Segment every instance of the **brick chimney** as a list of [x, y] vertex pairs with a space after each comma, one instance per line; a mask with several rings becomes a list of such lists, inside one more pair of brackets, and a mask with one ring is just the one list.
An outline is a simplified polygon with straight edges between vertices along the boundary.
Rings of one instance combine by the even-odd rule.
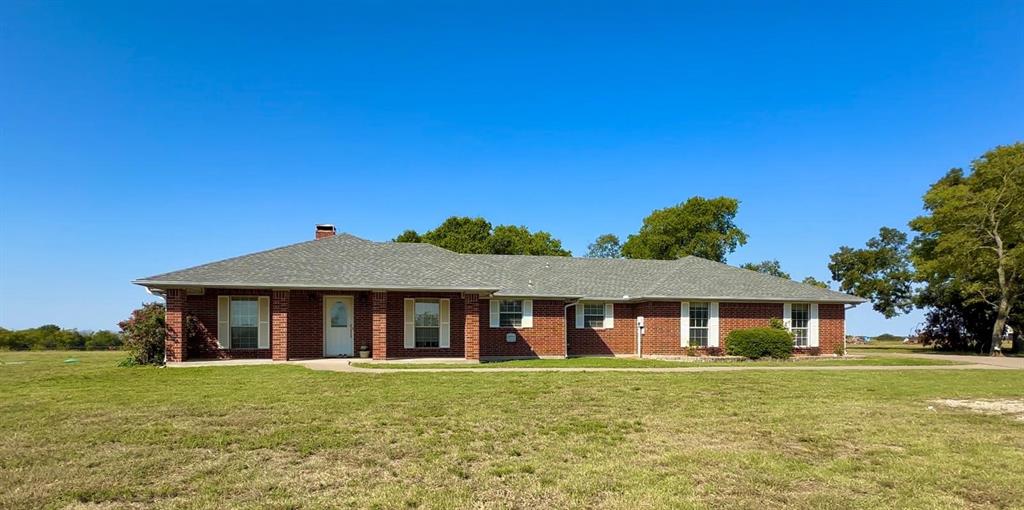
[[336, 236], [336, 231], [335, 226], [331, 224], [317, 224], [315, 228], [315, 239], [321, 239]]

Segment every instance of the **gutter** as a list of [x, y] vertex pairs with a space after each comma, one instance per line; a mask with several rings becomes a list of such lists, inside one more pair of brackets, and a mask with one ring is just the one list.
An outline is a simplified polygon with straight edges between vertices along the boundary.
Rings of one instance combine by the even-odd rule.
[[382, 285], [366, 286], [307, 284], [289, 284], [240, 283], [193, 282], [175, 281], [133, 280], [131, 283], [159, 292], [168, 288], [202, 287], [209, 288], [242, 289], [282, 289], [287, 290], [291, 289], [312, 290], [346, 290], [363, 291], [386, 290], [425, 291], [454, 292], [468, 291], [473, 292], [493, 293], [500, 289], [489, 287], [447, 287]]
[[540, 294], [502, 294], [500, 288], [490, 287], [441, 287], [419, 286], [379, 285], [368, 286], [360, 285], [285, 284], [180, 281], [167, 281], [139, 279], [131, 282], [157, 292], [167, 288], [201, 287], [214, 288], [268, 289], [337, 290], [372, 291], [377, 290], [460, 292], [474, 292], [485, 293], [502, 298], [563, 299], [599, 301], [617, 303], [630, 303], [650, 301], [681, 301], [690, 300], [732, 302], [810, 302], [855, 305], [868, 301], [852, 296], [848, 299], [771, 298], [732, 296], [672, 296], [656, 295], [632, 297], [620, 296], [615, 297], [599, 296]]

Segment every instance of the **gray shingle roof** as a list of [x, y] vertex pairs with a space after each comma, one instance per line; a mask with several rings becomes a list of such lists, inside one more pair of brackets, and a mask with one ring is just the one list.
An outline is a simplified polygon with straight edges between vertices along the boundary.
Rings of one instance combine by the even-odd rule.
[[476, 255], [459, 254], [427, 244], [371, 242], [348, 234], [340, 234], [333, 237], [300, 243], [140, 279], [133, 283], [153, 288], [190, 287], [198, 286], [344, 289], [475, 290], [506, 296], [578, 298], [613, 300], [671, 299], [760, 300], [859, 303], [864, 299], [691, 256], [676, 260], [594, 259], [546, 256]]

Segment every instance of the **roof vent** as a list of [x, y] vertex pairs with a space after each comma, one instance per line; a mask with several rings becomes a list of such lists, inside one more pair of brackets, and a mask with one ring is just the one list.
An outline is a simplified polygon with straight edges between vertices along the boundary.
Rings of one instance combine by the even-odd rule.
[[315, 228], [315, 239], [321, 239], [336, 236], [336, 229], [334, 225], [330, 224], [317, 224]]

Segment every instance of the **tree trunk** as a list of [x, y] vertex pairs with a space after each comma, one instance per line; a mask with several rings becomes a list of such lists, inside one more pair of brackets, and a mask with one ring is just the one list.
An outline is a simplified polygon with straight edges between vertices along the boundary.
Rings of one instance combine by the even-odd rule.
[[993, 326], [991, 341], [989, 348], [989, 355], [994, 356], [1000, 355], [999, 347], [1001, 347], [1002, 337], [1009, 314], [1009, 304], [1007, 298], [1001, 297], [997, 307], [997, 314], [995, 322]]

